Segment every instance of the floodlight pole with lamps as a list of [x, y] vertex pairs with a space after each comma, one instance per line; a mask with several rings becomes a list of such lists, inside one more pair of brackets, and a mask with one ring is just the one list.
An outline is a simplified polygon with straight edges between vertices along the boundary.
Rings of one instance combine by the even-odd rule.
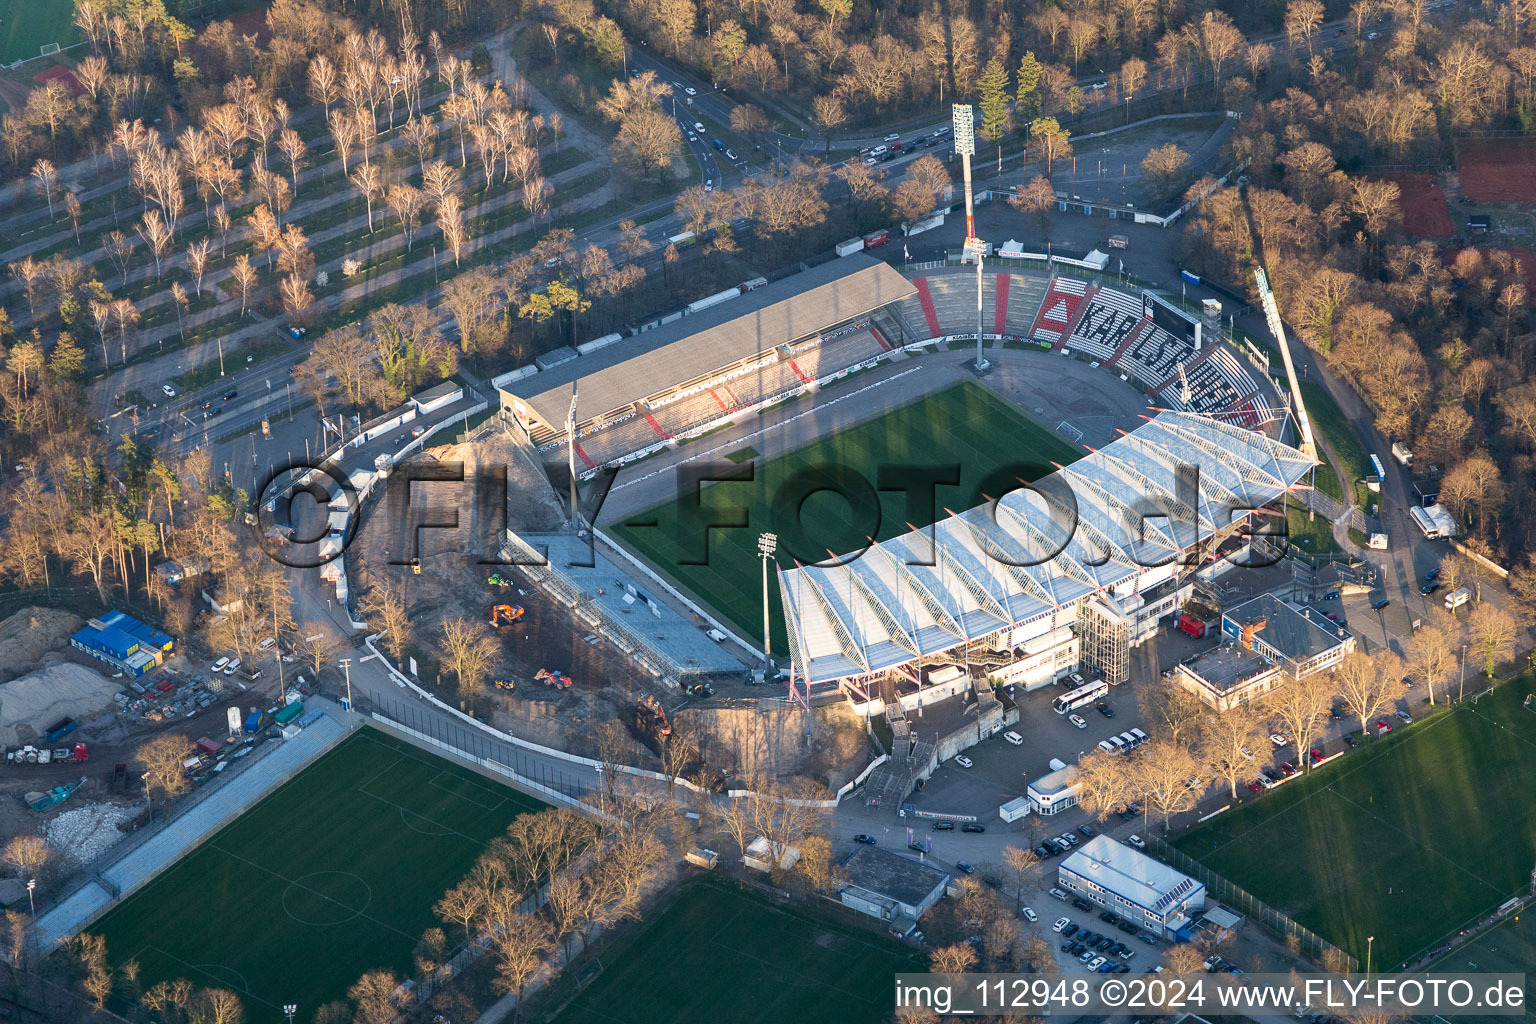
[[986, 370], [989, 365], [983, 350], [984, 290], [983, 263], [984, 244], [976, 235], [975, 229], [971, 159], [975, 152], [974, 115], [972, 106], [968, 104], [953, 104], [952, 117], [955, 152], [962, 157], [966, 219], [966, 238], [964, 244], [965, 257], [975, 259], [977, 270], [977, 323], [975, 367], [978, 372]]
[[343, 658], [338, 662], [344, 670], [346, 684], [347, 698], [348, 728], [350, 732], [353, 725], [353, 703], [352, 694], [350, 686], [350, 666], [352, 658]]
[[761, 533], [758, 542], [758, 552], [762, 561], [763, 642], [764, 669], [765, 674], [771, 666], [769, 620], [768, 585], [768, 565], [776, 550], [778, 539], [776, 533]]
[[1374, 940], [1374, 936], [1368, 936], [1368, 951], [1366, 967], [1366, 974], [1368, 977], [1371, 972], [1372, 958], [1372, 953]]
[[1465, 670], [1465, 653], [1467, 645], [1463, 644], [1461, 647], [1460, 658], [1460, 680], [1458, 694], [1458, 704], [1464, 699]]
[[283, 1012], [287, 1019], [288, 1024], [293, 1024], [294, 1018], [297, 1012], [297, 1004], [285, 1004], [283, 1007]]

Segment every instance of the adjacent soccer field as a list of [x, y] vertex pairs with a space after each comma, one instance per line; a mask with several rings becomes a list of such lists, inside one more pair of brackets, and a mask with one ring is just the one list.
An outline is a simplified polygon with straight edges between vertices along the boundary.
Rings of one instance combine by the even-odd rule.
[[[759, 534], [768, 530], [779, 535], [778, 564], [827, 560], [829, 551], [841, 556], [865, 546], [868, 536], [882, 540], [974, 506], [1017, 486], [1016, 477], [1036, 480], [1081, 457], [1081, 451], [980, 386], [967, 381], [783, 455], [754, 460], [754, 482], [724, 482], [705, 486], [698, 507], [681, 500], [671, 500], [617, 524], [613, 532], [648, 562], [722, 614], [748, 636], [759, 637], [762, 626], [761, 569], [756, 549]], [[904, 487], [915, 475], [901, 467], [952, 468], [957, 485], [937, 485], [933, 510], [910, 508], [902, 489], [875, 491], [876, 486]], [[788, 651], [780, 603], [774, 596], [769, 601], [774, 651]], [[705, 529], [707, 522], [733, 522], [740, 527]]]
[[1536, 793], [1530, 781], [1536, 773], [1536, 713], [1521, 706], [1533, 682], [1525, 676], [1472, 703], [1464, 704], [1385, 737], [1259, 799], [1178, 837], [1174, 845], [1356, 956], [1364, 966], [1368, 936], [1374, 936], [1373, 966], [1384, 971], [1416, 956], [1529, 885], [1536, 854]]
[[813, 1021], [835, 1021], [841, 1024], [877, 1024], [891, 1019], [893, 974], [927, 969], [920, 954], [886, 938], [827, 918], [775, 905], [762, 895], [710, 877], [691, 883], [659, 917], [640, 926], [629, 942], [603, 953], [604, 970], [561, 1012], [556, 1024], [691, 1024], [702, 1021], [729, 1021], [738, 1024], [801, 1024]]
[[39, 56], [40, 46], [50, 43], [58, 43], [62, 48], [77, 41], [77, 33], [73, 24], [74, 0], [0, 0], [0, 63], [7, 64], [19, 60]]
[[403, 978], [411, 972], [411, 950], [425, 928], [439, 924], [430, 909], [442, 893], [461, 879], [483, 848], [520, 814], [543, 807], [530, 798], [369, 727], [351, 736], [90, 928], [105, 937], [111, 961], [139, 960], [144, 988], [162, 979], [187, 978], [200, 986], [224, 986], [241, 994], [249, 1020], [279, 1020], [283, 1004], [296, 1002], [305, 1021], [326, 1001], [342, 998], [353, 981], [372, 968], [392, 968]]
[[1527, 974], [1525, 1011], [1522, 1017], [1469, 1015], [1455, 1017], [1456, 1024], [1516, 1024], [1520, 1021], [1536, 1021], [1536, 1011], [1531, 1002], [1533, 987], [1530, 976], [1531, 965], [1536, 963], [1536, 913], [1524, 912], [1499, 924], [1470, 943], [1447, 954], [1429, 966], [1427, 971], [1439, 973], [1476, 972]]

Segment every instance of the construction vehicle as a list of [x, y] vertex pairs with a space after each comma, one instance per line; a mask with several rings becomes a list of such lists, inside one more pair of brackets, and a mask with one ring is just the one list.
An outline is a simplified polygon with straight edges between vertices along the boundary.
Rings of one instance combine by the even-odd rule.
[[410, 564], [414, 575], [421, 575], [421, 565], [419, 557], [415, 558], [412, 558]]
[[557, 670], [541, 669], [535, 677], [536, 681], [544, 682], [558, 690], [570, 688], [572, 684], [571, 677]]
[[515, 684], [513, 681], [504, 679], [499, 679], [494, 682], [495, 687], [510, 691], [515, 689]]
[[83, 778], [78, 781], [70, 784], [57, 786], [46, 793], [36, 792], [28, 792], [24, 798], [32, 811], [42, 811], [67, 799], [87, 780]]
[[640, 695], [639, 703], [642, 708], [650, 712], [656, 718], [656, 729], [658, 736], [664, 737], [670, 735], [672, 728], [661, 702], [653, 695], [646, 693]]
[[689, 684], [685, 689], [686, 695], [700, 697], [709, 697], [713, 696], [714, 691], [708, 683], [701, 682], [699, 683]]
[[504, 588], [513, 585], [512, 580], [504, 577], [497, 573], [492, 573], [488, 578], [488, 585], [490, 585]]
[[491, 610], [491, 625], [496, 626], [513, 623], [524, 615], [524, 607], [505, 604], [493, 606]]

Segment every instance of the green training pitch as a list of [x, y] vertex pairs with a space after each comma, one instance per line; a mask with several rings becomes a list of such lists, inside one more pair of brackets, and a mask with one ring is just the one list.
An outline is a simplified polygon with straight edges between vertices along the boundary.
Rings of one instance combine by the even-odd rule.
[[1528, 784], [1536, 764], [1536, 713], [1521, 706], [1534, 681], [1524, 676], [1471, 703], [1435, 714], [1321, 767], [1312, 774], [1177, 837], [1173, 845], [1352, 954], [1364, 965], [1370, 935], [1375, 969], [1387, 970], [1416, 957], [1529, 885], [1536, 854], [1536, 795]]
[[113, 964], [137, 959], [145, 988], [162, 979], [186, 978], [200, 986], [226, 986], [242, 996], [248, 1019], [277, 1020], [285, 1003], [298, 1003], [306, 1020], [326, 1001], [343, 998], [353, 981], [368, 970], [388, 967], [404, 978], [411, 973], [411, 949], [425, 928], [440, 924], [430, 910], [439, 897], [465, 875], [480, 852], [520, 814], [542, 808], [536, 800], [369, 727], [349, 737], [93, 925], [89, 931], [103, 935]]
[[[1428, 966], [1427, 971], [1439, 973], [1475, 972], [1529, 974], [1532, 964], [1536, 964], [1536, 914], [1528, 910], [1505, 920], [1470, 942], [1448, 953]], [[1515, 1024], [1522, 1019], [1526, 1022], [1536, 1021], [1536, 1007], [1532, 1006], [1531, 996], [1535, 988], [1527, 976], [1525, 1009], [1522, 1017], [1464, 1015], [1455, 1017], [1456, 1024]]]
[[756, 1024], [838, 1021], [847, 1024], [873, 1024], [891, 1019], [893, 973], [927, 970], [922, 955], [889, 939], [813, 913], [781, 907], [762, 895], [709, 877], [692, 883], [657, 917], [638, 927], [628, 942], [603, 953], [604, 969], [556, 1018], [557, 1024], [667, 1024], [703, 1021], [729, 1021]]
[[18, 60], [37, 57], [42, 46], [51, 43], [66, 47], [77, 41], [77, 32], [73, 24], [74, 0], [0, 0], [0, 63], [8, 64]]
[[[871, 536], [881, 541], [979, 504], [1017, 486], [1017, 477], [1036, 480], [1083, 456], [1081, 451], [980, 386], [967, 381], [828, 436], [791, 452], [753, 461], [754, 481], [707, 484], [696, 505], [679, 497], [617, 523], [613, 532], [650, 564], [750, 636], [759, 636], [762, 620], [761, 572], [756, 547], [760, 532], [779, 534], [778, 564], [787, 567], [860, 550]], [[902, 467], [951, 468], [958, 483], [933, 488], [933, 508], [912, 507], [902, 489], [918, 475]], [[770, 613], [774, 651], [788, 651], [780, 602], [771, 600]], [[705, 529], [707, 523], [734, 522], [734, 528]]]

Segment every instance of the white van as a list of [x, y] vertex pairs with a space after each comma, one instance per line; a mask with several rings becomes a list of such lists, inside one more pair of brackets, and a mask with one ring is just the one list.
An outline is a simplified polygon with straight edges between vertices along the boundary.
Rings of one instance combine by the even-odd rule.
[[1141, 740], [1130, 731], [1126, 731], [1121, 733], [1118, 737], [1125, 745], [1127, 749], [1134, 749], [1141, 744]]
[[241, 660], [237, 658], [228, 663], [222, 671], [225, 676], [232, 676], [241, 666]]
[[229, 657], [221, 657], [211, 665], [210, 672], [215, 673], [222, 672], [229, 663]]
[[1108, 740], [1102, 740], [1096, 745], [1099, 749], [1112, 754], [1117, 752], [1117, 747]]
[[[1134, 728], [1129, 731], [1135, 738], [1138, 744], [1143, 744], [1149, 741], [1149, 735], [1139, 728]], [[1249, 759], [1252, 759], [1250, 754]]]
[[1022, 737], [1017, 733], [1011, 730], [1003, 733], [1003, 738], [1012, 745], [1020, 747], [1023, 743]]

